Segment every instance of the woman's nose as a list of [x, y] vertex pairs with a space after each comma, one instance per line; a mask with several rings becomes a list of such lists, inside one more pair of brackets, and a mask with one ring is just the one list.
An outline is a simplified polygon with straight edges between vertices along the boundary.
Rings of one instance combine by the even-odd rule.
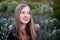
[[28, 17], [28, 13], [24, 13], [26, 14], [23, 16]]
[[25, 16], [28, 16], [28, 14], [29, 13], [25, 12]]
[[24, 17], [28, 17], [28, 14], [25, 14]]

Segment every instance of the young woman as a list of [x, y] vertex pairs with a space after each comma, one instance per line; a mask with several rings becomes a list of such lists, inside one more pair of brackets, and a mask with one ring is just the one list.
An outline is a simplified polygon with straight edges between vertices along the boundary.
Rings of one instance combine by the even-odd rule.
[[39, 31], [35, 30], [32, 18], [31, 11], [30, 7], [26, 4], [20, 4], [16, 7], [14, 15], [15, 23], [16, 24], [12, 25], [12, 29], [11, 29], [9, 34], [7, 40], [41, 40], [41, 36]]

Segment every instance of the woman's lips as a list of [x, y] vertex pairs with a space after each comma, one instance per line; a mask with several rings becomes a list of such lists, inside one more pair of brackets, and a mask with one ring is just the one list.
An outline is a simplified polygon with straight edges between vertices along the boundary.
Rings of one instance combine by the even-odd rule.
[[23, 18], [23, 20], [27, 21], [28, 19], [27, 18]]

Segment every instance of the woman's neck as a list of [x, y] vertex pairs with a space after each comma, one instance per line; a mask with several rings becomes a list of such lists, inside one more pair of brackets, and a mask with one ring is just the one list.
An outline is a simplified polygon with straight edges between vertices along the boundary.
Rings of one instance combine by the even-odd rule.
[[21, 30], [24, 31], [25, 31], [26, 27], [26, 24], [21, 24]]

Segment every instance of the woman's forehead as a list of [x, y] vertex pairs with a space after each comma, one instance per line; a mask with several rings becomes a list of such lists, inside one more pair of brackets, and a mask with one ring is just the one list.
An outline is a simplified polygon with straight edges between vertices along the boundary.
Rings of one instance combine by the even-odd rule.
[[25, 7], [20, 11], [28, 11], [29, 13], [30, 9], [27, 5], [26, 7]]
[[26, 6], [30, 7], [26, 4], [20, 4], [15, 8], [18, 9], [20, 8], [21, 9], [25, 7]]

